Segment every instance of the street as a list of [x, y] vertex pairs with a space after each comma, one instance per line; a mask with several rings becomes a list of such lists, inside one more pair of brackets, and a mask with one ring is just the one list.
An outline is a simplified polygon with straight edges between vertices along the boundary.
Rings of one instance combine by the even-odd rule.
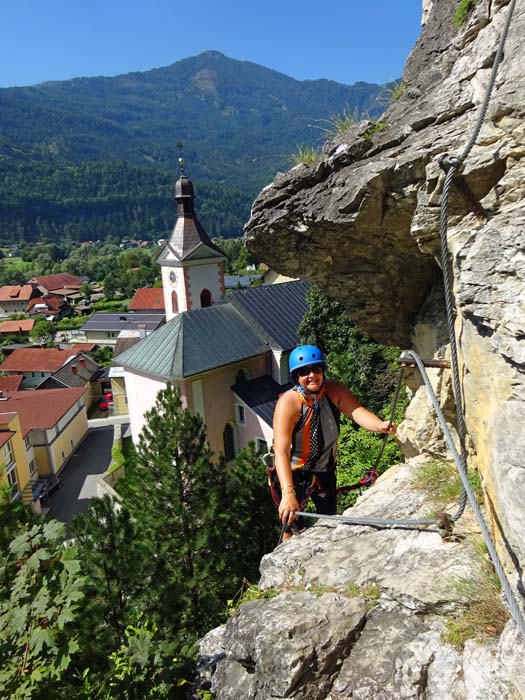
[[113, 442], [113, 425], [105, 427], [90, 428], [85, 438], [62, 470], [60, 474], [64, 487], [55, 490], [51, 496], [42, 504], [44, 508], [49, 508], [48, 517], [57, 519], [69, 525], [74, 514], [83, 512], [87, 507], [90, 499], [96, 496], [96, 483], [97, 477], [106, 471], [111, 461], [111, 450]]

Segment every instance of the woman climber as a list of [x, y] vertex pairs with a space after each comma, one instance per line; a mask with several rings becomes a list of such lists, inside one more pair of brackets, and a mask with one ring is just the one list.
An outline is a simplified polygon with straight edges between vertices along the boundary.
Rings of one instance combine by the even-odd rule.
[[325, 359], [320, 349], [312, 345], [303, 345], [294, 349], [289, 358], [289, 369], [295, 386], [281, 395], [276, 404], [273, 423], [274, 439], [274, 464], [280, 492], [279, 516], [284, 526], [283, 540], [292, 536], [292, 525], [297, 518], [295, 513], [303, 507], [310, 495], [318, 513], [332, 515], [336, 510], [336, 497], [335, 450], [339, 432], [340, 413], [344, 413], [359, 425], [371, 431], [395, 435], [396, 425], [383, 420], [363, 407], [352, 393], [342, 384], [336, 380], [325, 378]]

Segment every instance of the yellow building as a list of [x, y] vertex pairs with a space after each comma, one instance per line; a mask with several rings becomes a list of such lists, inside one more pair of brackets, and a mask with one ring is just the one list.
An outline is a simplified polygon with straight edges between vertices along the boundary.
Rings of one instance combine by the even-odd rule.
[[[25, 452], [24, 458], [20, 457], [20, 480], [19, 485], [22, 491], [30, 479], [35, 480], [39, 477], [59, 474], [63, 466], [87, 433], [88, 427], [86, 409], [84, 402], [85, 388], [66, 388], [62, 389], [47, 389], [36, 391], [16, 391], [3, 400], [2, 407], [7, 413], [16, 414], [19, 419], [19, 433]], [[27, 478], [24, 469], [24, 459], [26, 460]], [[18, 467], [18, 457], [15, 461]]]
[[1, 412], [0, 417], [0, 460], [3, 466], [0, 476], [0, 481], [9, 482], [12, 499], [22, 498], [27, 503], [31, 502], [31, 481], [36, 478], [36, 467], [31, 446], [27, 447], [24, 440], [19, 415], [15, 412]]

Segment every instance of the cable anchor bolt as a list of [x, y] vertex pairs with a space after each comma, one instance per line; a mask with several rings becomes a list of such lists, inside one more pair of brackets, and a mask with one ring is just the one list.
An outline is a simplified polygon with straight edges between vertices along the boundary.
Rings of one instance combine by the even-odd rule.
[[453, 528], [454, 530], [454, 523], [449, 514], [443, 511], [436, 514], [436, 522], [439, 533], [441, 537], [444, 541], [451, 541], [454, 537]]

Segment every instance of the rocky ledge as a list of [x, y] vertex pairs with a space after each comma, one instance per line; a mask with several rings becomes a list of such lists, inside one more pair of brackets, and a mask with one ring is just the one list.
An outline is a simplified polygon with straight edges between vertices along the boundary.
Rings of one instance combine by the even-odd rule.
[[[363, 526], [319, 524], [278, 547], [261, 562], [260, 600], [244, 603], [225, 625], [209, 633], [200, 643], [200, 683], [221, 700], [273, 700], [288, 698], [299, 700], [395, 700], [414, 698], [429, 700], [516, 700], [525, 696], [524, 643], [510, 620], [498, 639], [490, 623], [481, 629], [483, 641], [468, 640], [462, 650], [443, 640], [448, 620], [460, 611], [468, 598], [472, 604], [472, 589], [486, 585], [480, 575], [484, 559], [474, 545], [477, 528], [468, 513], [460, 520], [455, 538], [445, 542], [438, 532], [412, 527], [384, 530]], [[418, 457], [388, 471], [347, 513], [375, 518], [426, 518], [431, 507], [426, 493], [414, 487], [414, 477], [429, 458]]]

